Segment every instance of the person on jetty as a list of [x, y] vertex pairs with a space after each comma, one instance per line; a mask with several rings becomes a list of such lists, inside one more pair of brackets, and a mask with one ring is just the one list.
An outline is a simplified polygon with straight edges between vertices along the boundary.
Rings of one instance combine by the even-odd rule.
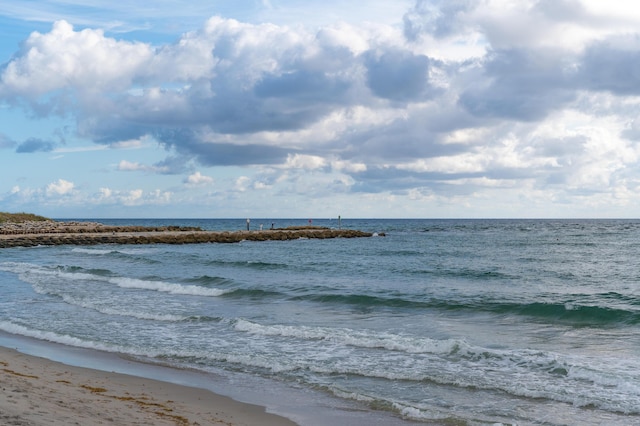
[[248, 232], [250, 229], [250, 220], [248, 217], [246, 220], [246, 228]]

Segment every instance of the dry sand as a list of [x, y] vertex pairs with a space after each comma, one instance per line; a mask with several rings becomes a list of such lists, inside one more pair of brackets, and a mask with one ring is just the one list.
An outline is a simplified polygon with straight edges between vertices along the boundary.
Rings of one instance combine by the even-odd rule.
[[93, 426], [98, 425], [243, 425], [284, 426], [295, 424], [284, 418], [266, 413], [262, 407], [238, 402], [203, 389], [194, 388], [126, 375], [70, 366], [17, 352], [0, 346], [0, 425], [14, 426], [67, 425]]

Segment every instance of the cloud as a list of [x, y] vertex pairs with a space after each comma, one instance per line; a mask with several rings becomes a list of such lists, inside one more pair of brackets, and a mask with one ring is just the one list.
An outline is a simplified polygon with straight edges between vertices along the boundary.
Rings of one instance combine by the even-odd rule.
[[117, 169], [120, 171], [146, 171], [150, 169], [150, 167], [148, 166], [143, 165], [137, 162], [131, 162], [124, 160], [122, 160], [118, 165]]
[[285, 167], [297, 169], [316, 170], [325, 168], [328, 165], [324, 158], [317, 156], [294, 154], [296, 155], [289, 155], [286, 160]]
[[77, 91], [81, 95], [88, 95], [93, 91], [125, 89], [131, 85], [131, 79], [150, 60], [152, 53], [151, 47], [145, 44], [124, 42], [105, 37], [103, 31], [88, 29], [76, 32], [67, 21], [58, 21], [53, 24], [51, 32], [44, 34], [35, 32], [24, 42], [18, 55], [6, 65], [2, 73], [2, 84], [0, 88], [0, 94], [6, 97], [24, 97], [37, 102], [38, 97], [61, 90], [56, 97], [59, 103], [64, 103], [65, 90]]
[[48, 197], [68, 195], [74, 191], [75, 185], [74, 183], [67, 181], [63, 179], [58, 179], [58, 180], [47, 185], [46, 189], [46, 193]]
[[621, 137], [634, 141], [640, 141], [640, 119], [634, 119], [629, 122], [625, 129], [621, 133]]
[[[608, 14], [600, 19], [596, 2], [571, 0], [482, 1], [478, 0], [417, 0], [405, 14], [402, 27], [370, 23], [356, 26], [344, 22], [315, 29], [212, 17], [199, 29], [182, 34], [175, 42], [154, 45], [116, 39], [97, 29], [75, 30], [67, 21], [56, 22], [49, 32], [33, 33], [0, 71], [0, 97], [8, 104], [21, 106], [35, 116], [72, 118], [77, 124], [77, 136], [111, 148], [156, 143], [166, 151], [166, 158], [153, 164], [122, 160], [116, 167], [120, 171], [183, 175], [177, 181], [192, 187], [213, 183], [213, 172], [204, 168], [236, 166], [243, 169], [230, 179], [230, 192], [260, 190], [278, 193], [332, 190], [392, 194], [410, 198], [473, 196], [487, 190], [517, 193], [520, 186], [564, 200], [578, 193], [607, 192], [618, 195], [636, 192], [639, 127], [637, 120], [640, 63], [637, 18]], [[167, 200], [163, 190], [156, 194], [146, 190], [105, 190], [100, 197], [130, 204]], [[16, 147], [18, 152], [52, 151], [56, 144], [32, 137]], [[0, 138], [0, 147], [17, 146], [9, 137]]]
[[126, 160], [121, 160], [117, 167], [117, 171], [124, 171], [128, 172], [133, 171], [138, 171], [160, 173], [164, 173], [168, 170], [166, 167], [145, 165], [137, 162], [130, 162]]
[[322, 72], [305, 70], [297, 70], [278, 75], [267, 75], [260, 81], [256, 85], [254, 89], [256, 96], [263, 98], [281, 98], [296, 99], [304, 103], [313, 102], [335, 103], [340, 101], [341, 97], [348, 91], [350, 83], [339, 78], [333, 78]]
[[476, 0], [441, 0], [437, 1], [421, 0], [417, 0], [415, 6], [408, 12], [404, 16], [404, 34], [410, 40], [415, 41], [422, 35], [426, 33], [438, 38], [442, 38], [450, 36], [464, 30], [464, 14], [471, 11], [481, 3]]
[[214, 180], [212, 177], [203, 175], [199, 172], [195, 172], [187, 177], [184, 181], [185, 184], [189, 186], [200, 186], [213, 184]]
[[529, 121], [542, 119], [553, 110], [562, 108], [577, 98], [576, 74], [570, 65], [571, 58], [565, 51], [548, 49], [511, 49], [490, 52], [480, 65], [477, 84], [460, 93], [460, 104], [471, 114], [481, 117], [493, 117]]
[[1, 133], [0, 134], [0, 149], [9, 148], [13, 148], [16, 144], [17, 143], [5, 135]]
[[154, 205], [163, 205], [171, 203], [173, 195], [171, 191], [163, 191], [158, 189], [146, 192], [141, 189], [119, 190], [103, 187], [90, 199], [91, 203], [97, 206], [112, 205], [123, 205], [129, 207], [133, 206]]
[[584, 21], [588, 21], [592, 19], [584, 5], [577, 0], [539, 0], [533, 4], [533, 10], [538, 13], [553, 21], [567, 23]]
[[[277, 164], [283, 162], [289, 150], [285, 148], [275, 147], [258, 144], [239, 144], [215, 141], [216, 135], [209, 136], [187, 129], [183, 129], [168, 130], [157, 134], [156, 138], [168, 149], [174, 149], [182, 155], [175, 159], [184, 163], [191, 157], [195, 158], [199, 163], [208, 166], [219, 166], [265, 164]], [[210, 140], [211, 136], [215, 140]]]
[[366, 55], [367, 77], [368, 85], [375, 95], [387, 99], [399, 101], [426, 101], [430, 95], [429, 72], [430, 62], [429, 58], [423, 55], [415, 55], [408, 51], [396, 50], [390, 50], [379, 56], [372, 52]]
[[143, 191], [140, 189], [135, 189], [137, 190], [132, 190], [127, 192], [123, 195], [120, 195], [121, 201], [122, 201], [124, 205], [133, 205], [140, 202], [141, 199], [143, 195]]
[[239, 192], [244, 192], [248, 190], [251, 183], [251, 179], [249, 177], [245, 176], [240, 176], [242, 177], [237, 178], [235, 182], [234, 189]]
[[591, 90], [601, 90], [610, 91], [618, 95], [640, 95], [640, 41], [637, 34], [609, 38], [604, 40], [595, 42], [587, 47], [581, 60], [580, 75], [586, 89]]
[[[98, 143], [113, 146], [152, 135], [168, 149], [175, 150], [186, 161], [189, 156], [206, 166], [221, 165], [272, 164], [285, 161], [287, 155], [300, 151], [296, 145], [287, 147], [240, 142], [225, 136], [297, 131], [318, 123], [337, 110], [366, 104], [371, 101], [371, 93], [383, 99], [409, 101], [432, 95], [429, 80], [430, 62], [428, 58], [395, 48], [378, 56], [372, 53], [359, 57], [353, 52], [367, 47], [366, 34], [359, 34], [358, 48], [350, 39], [334, 36], [340, 31], [354, 31], [343, 25], [337, 30], [325, 29], [315, 34], [272, 25], [253, 25], [212, 17], [201, 31], [185, 34], [177, 43], [153, 49], [148, 45], [115, 40], [98, 30], [75, 31], [66, 21], [57, 22], [49, 33], [31, 35], [20, 52], [3, 68], [0, 94], [26, 102], [39, 114], [72, 114], [78, 117], [78, 133]], [[358, 78], [366, 68], [368, 75], [367, 83]]]
[[55, 146], [53, 142], [35, 138], [29, 138], [17, 146], [16, 151], [18, 153], [49, 152], [54, 150]]

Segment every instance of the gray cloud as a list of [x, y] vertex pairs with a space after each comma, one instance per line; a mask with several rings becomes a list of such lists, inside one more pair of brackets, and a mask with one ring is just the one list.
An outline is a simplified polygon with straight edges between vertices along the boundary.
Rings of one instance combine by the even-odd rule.
[[422, 34], [426, 33], [438, 38], [443, 38], [460, 32], [464, 32], [464, 24], [460, 19], [463, 14], [476, 8], [479, 4], [479, 0], [441, 0], [437, 1], [421, 0], [417, 0], [415, 6], [403, 16], [405, 37], [409, 40], [416, 41]]
[[287, 156], [292, 150], [255, 144], [237, 145], [226, 143], [205, 141], [195, 132], [187, 128], [171, 130], [166, 130], [158, 133], [154, 136], [168, 149], [174, 149], [184, 156], [175, 158], [176, 162], [173, 168], [181, 161], [186, 162], [190, 157], [194, 157], [200, 163], [207, 166], [220, 166], [266, 164], [279, 164], [285, 161]]
[[257, 96], [261, 98], [286, 98], [290, 100], [306, 103], [310, 102], [337, 103], [342, 99], [349, 88], [350, 84], [348, 81], [337, 78], [331, 78], [322, 72], [313, 72], [302, 69], [289, 72], [279, 75], [267, 75], [254, 87], [254, 91]]
[[[429, 128], [431, 124], [428, 117], [416, 117], [410, 120], [398, 120], [381, 128], [358, 132], [345, 141], [348, 145], [340, 147], [336, 145], [335, 150], [340, 152], [343, 158], [368, 164], [375, 164], [389, 162], [404, 162], [422, 158], [429, 158], [454, 155], [464, 152], [469, 149], [466, 145], [455, 143], [443, 143], [441, 134]], [[436, 125], [439, 116], [435, 116], [432, 120]]]
[[0, 149], [9, 148], [13, 148], [16, 144], [16, 142], [9, 138], [5, 135], [1, 133], [0, 134]]
[[620, 38], [615, 38], [594, 43], [587, 48], [582, 59], [580, 70], [580, 76], [586, 89], [610, 91], [618, 95], [640, 95], [640, 42], [636, 36]]
[[257, 144], [237, 145], [226, 143], [201, 143], [187, 146], [182, 145], [182, 149], [188, 149], [189, 153], [194, 154], [201, 164], [209, 166], [252, 165], [259, 164], [282, 164], [286, 159], [291, 150], [274, 147], [270, 147]]
[[29, 138], [18, 145], [16, 149], [16, 153], [25, 153], [44, 152], [48, 152], [52, 151], [55, 147], [55, 143], [48, 141], [36, 138]]
[[[303, 174], [313, 169], [315, 174], [336, 174], [325, 180], [341, 190], [402, 192], [412, 189], [440, 194], [460, 193], [481, 187], [487, 179], [492, 188], [532, 179], [534, 188], [565, 185], [575, 188], [608, 185], [627, 165], [622, 155], [601, 166], [609, 136], [593, 137], [593, 125], [582, 122], [607, 115], [620, 128], [628, 126], [621, 136], [640, 141], [640, 126], [634, 123], [637, 108], [626, 95], [635, 96], [640, 90], [640, 45], [635, 34], [624, 37], [601, 37], [599, 42], [585, 41], [576, 48], [539, 42], [548, 25], [591, 23], [593, 17], [575, 1], [537, 1], [524, 16], [520, 5], [482, 15], [478, 1], [417, 1], [404, 18], [405, 40], [397, 32], [345, 27], [325, 28], [315, 33], [272, 25], [258, 26], [213, 17], [202, 30], [183, 35], [177, 42], [157, 48], [110, 39], [99, 33], [73, 31], [61, 23], [51, 33], [25, 42], [25, 48], [4, 67], [0, 93], [42, 115], [76, 117], [78, 134], [103, 145], [153, 136], [167, 151], [167, 158], [148, 169], [156, 173], [191, 173], [198, 166], [267, 165], [274, 175], [259, 183], [277, 186], [283, 169], [289, 166]], [[471, 46], [465, 60], [452, 59], [444, 52], [453, 38], [459, 44], [470, 33], [486, 46]], [[59, 52], [85, 52], [60, 68], [70, 75], [48, 75], [48, 65], [60, 60]], [[51, 151], [55, 145], [42, 139], [30, 139], [19, 145], [17, 152]], [[99, 71], [85, 65], [95, 60], [87, 39], [90, 34], [97, 43], [96, 52], [108, 59]], [[314, 164], [306, 168], [289, 160], [296, 154]], [[29, 45], [46, 52], [32, 64]], [[522, 21], [526, 26], [515, 43], [507, 35], [517, 33]], [[16, 146], [10, 139], [0, 137], [0, 147]], [[606, 102], [589, 103], [597, 96], [608, 97]], [[490, 45], [497, 36], [501, 45]], [[109, 67], [113, 62], [127, 67]]]
[[[372, 193], [387, 192], [405, 196], [408, 191], [417, 191], [424, 194], [434, 194], [446, 197], [467, 195], [484, 188], [480, 183], [474, 183], [474, 179], [488, 178], [493, 179], [524, 179], [532, 176], [527, 171], [512, 169], [499, 169], [486, 172], [460, 173], [426, 172], [417, 172], [392, 168], [375, 167], [365, 172], [354, 175], [357, 181], [352, 190], [356, 192]], [[460, 180], [466, 180], [464, 186], [456, 182]], [[505, 185], [506, 189], [511, 185]]]
[[478, 82], [460, 94], [460, 104], [471, 114], [481, 117], [493, 117], [527, 121], [542, 120], [550, 111], [561, 108], [575, 99], [577, 86], [570, 68], [565, 63], [567, 57], [565, 52], [548, 49], [542, 50], [509, 49], [490, 52], [481, 65]]
[[187, 155], [187, 157], [179, 155], [170, 155], [162, 161], [154, 164], [154, 169], [158, 170], [162, 174], [178, 174], [189, 173], [194, 171], [194, 167], [191, 163], [191, 157]]
[[640, 141], [640, 119], [635, 119], [630, 122], [626, 128], [621, 132], [621, 137], [634, 141]]
[[592, 18], [585, 9], [585, 8], [578, 0], [539, 0], [534, 5], [532, 10], [544, 16], [548, 19], [560, 22], [574, 22], [582, 20], [590, 20]]
[[365, 56], [365, 63], [367, 67], [367, 84], [376, 96], [397, 101], [409, 101], [424, 100], [435, 92], [429, 83], [429, 72], [430, 62], [429, 58], [423, 55], [415, 55], [407, 51], [395, 50], [390, 50], [378, 56], [375, 52], [368, 52]]

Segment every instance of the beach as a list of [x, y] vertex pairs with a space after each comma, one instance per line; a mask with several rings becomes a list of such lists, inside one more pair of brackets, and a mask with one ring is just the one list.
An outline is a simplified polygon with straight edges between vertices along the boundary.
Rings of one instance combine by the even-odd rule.
[[[233, 244], [112, 243], [104, 244], [45, 243], [0, 249], [0, 346], [65, 364], [49, 364], [37, 371], [24, 357], [8, 358], [0, 353], [1, 414], [0, 424], [42, 424], [50, 415], [62, 416], [52, 424], [89, 424], [81, 416], [90, 417], [94, 424], [177, 424], [183, 417], [192, 424], [264, 424], [263, 412], [276, 414], [303, 426], [390, 426], [459, 424], [482, 426], [497, 424], [540, 425], [626, 426], [640, 421], [640, 320], [637, 263], [640, 220], [446, 220], [356, 219], [342, 222], [342, 229], [359, 229], [372, 234], [372, 238], [299, 238], [258, 241], [245, 239]], [[103, 227], [156, 227], [154, 234], [266, 234], [270, 231], [246, 231], [245, 219], [105, 219]], [[216, 398], [214, 394], [259, 407], [257, 422], [237, 415], [230, 400]], [[81, 232], [79, 224], [73, 238], [117, 236], [125, 231]], [[301, 228], [307, 220], [281, 218], [276, 224], [280, 229]], [[173, 386], [148, 384], [145, 378], [196, 388], [168, 394]], [[69, 376], [67, 365], [97, 370], [89, 375]], [[335, 221], [314, 219], [314, 226], [335, 230]], [[24, 237], [30, 240], [56, 233], [32, 231]], [[110, 371], [137, 377], [122, 381]], [[271, 219], [251, 219], [271, 227]]]
[[[265, 407], [239, 402], [208, 390], [119, 373], [78, 367], [23, 353], [0, 345], [0, 425], [42, 425], [57, 424], [90, 426], [107, 424], [130, 425], [295, 425], [291, 420], [265, 412]], [[235, 243], [245, 240], [284, 240], [302, 238], [362, 237], [371, 235], [352, 230], [338, 231], [324, 228], [304, 227], [300, 229], [222, 232], [206, 232], [194, 227], [158, 227], [108, 226], [93, 222], [66, 222], [47, 221], [41, 222], [6, 223], [0, 226], [0, 248], [46, 245], [142, 244], [157, 243], [171, 244], [200, 243]]]
[[8, 348], [0, 347], [0, 424], [21, 426], [56, 425], [180, 425], [294, 425], [291, 421], [265, 412], [263, 407], [241, 403], [206, 390], [121, 374], [71, 366], [41, 358], [20, 353]]

